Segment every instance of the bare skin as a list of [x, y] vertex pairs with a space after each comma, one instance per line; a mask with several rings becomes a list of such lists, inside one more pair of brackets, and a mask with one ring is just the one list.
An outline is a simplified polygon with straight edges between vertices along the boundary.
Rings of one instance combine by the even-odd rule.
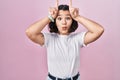
[[[51, 8], [50, 7], [49, 12], [54, 19], [56, 18], [56, 24], [59, 31], [59, 34], [62, 35], [66, 35], [70, 34], [68, 32], [68, 30], [72, 22], [72, 20], [71, 22], [72, 18], [81, 24], [88, 30], [85, 36], [84, 42], [86, 45], [96, 40], [101, 36], [104, 31], [104, 28], [99, 24], [94, 21], [91, 20], [80, 15], [79, 14], [79, 9], [77, 8], [72, 7], [72, 0], [70, 0], [69, 9], [69, 11], [65, 11], [61, 10], [58, 11], [58, 0], [56, 0], [56, 7]], [[41, 45], [44, 45], [44, 40], [45, 42], [44, 36], [41, 32], [44, 28], [46, 25], [50, 23], [50, 19], [47, 17], [46, 17], [42, 19], [37, 21], [29, 26], [29, 28], [27, 28], [26, 33], [26, 34], [32, 41]], [[62, 28], [63, 27], [65, 28]]]
[[56, 24], [60, 35], [68, 35], [69, 33], [68, 32], [70, 27], [72, 23], [72, 18], [69, 11], [67, 11], [59, 10], [58, 12], [58, 16], [56, 18]]

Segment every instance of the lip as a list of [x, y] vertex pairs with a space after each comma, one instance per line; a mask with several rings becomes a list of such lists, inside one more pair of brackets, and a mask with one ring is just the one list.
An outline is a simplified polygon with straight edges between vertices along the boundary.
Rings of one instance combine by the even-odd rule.
[[62, 27], [62, 30], [67, 30], [67, 27]]

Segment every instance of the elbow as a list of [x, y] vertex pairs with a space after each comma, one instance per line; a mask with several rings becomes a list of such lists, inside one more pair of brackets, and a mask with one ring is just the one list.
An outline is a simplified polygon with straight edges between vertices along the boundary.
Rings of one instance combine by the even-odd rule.
[[33, 39], [33, 35], [31, 31], [30, 31], [28, 28], [25, 32], [28, 38]]
[[96, 37], [97, 36], [101, 36], [104, 32], [104, 28], [103, 27], [99, 27], [95, 32]]
[[96, 36], [100, 37], [104, 32], [104, 28], [102, 27], [101, 27], [97, 30], [96, 35]]
[[30, 32], [28, 28], [25, 32], [28, 37], [32, 34]]
[[101, 27], [100, 32], [102, 35], [104, 33], [104, 29], [105, 28]]

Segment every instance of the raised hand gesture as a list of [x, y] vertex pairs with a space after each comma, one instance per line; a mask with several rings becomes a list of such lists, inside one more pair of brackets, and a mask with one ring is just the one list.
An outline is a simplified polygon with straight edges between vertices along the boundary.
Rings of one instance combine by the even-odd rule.
[[79, 9], [77, 8], [72, 7], [72, 0], [70, 0], [69, 6], [69, 10], [71, 15], [74, 20], [78, 20], [77, 19], [79, 15]]
[[55, 19], [57, 17], [58, 9], [58, 0], [56, 0], [55, 7], [50, 7], [49, 10], [49, 15], [51, 15], [51, 17]]

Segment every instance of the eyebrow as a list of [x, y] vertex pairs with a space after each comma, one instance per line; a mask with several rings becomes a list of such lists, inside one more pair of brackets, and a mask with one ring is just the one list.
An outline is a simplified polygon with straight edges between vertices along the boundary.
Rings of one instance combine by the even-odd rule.
[[[65, 16], [72, 16], [69, 14], [65, 14]], [[62, 16], [64, 15], [58, 14], [58, 16]]]

